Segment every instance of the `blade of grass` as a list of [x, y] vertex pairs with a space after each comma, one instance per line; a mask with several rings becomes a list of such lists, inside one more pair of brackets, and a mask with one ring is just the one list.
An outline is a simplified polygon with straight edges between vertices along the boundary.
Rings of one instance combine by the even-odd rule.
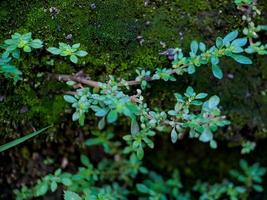
[[47, 127], [46, 127], [42, 129], [29, 134], [18, 139], [12, 141], [8, 143], [4, 144], [0, 146], [0, 152], [2, 152], [19, 144], [39, 134], [43, 132], [47, 129], [51, 127], [52, 127], [52, 125]]

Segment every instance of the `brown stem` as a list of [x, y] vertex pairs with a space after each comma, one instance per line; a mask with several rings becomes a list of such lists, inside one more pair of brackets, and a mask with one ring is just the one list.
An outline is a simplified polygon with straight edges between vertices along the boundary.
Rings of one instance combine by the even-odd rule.
[[64, 93], [69, 95], [73, 95], [73, 96], [77, 94], [76, 92], [72, 91], [65, 91]]
[[[70, 75], [58, 74], [52, 76], [54, 76], [56, 80], [61, 81], [72, 81], [86, 85], [90, 86], [91, 87], [95, 87], [95, 88], [99, 87], [99, 86], [101, 82], [98, 82], [93, 80], [89, 80], [88, 77], [84, 76], [85, 75], [81, 73], [83, 72], [78, 72], [78, 73], [74, 75]], [[129, 86], [138, 85], [142, 82], [141, 81], [135, 80], [129, 80], [131, 81], [127, 81], [127, 83]], [[154, 79], [150, 76], [144, 78], [146, 79], [144, 80], [148, 81], [152, 81], [156, 80]], [[170, 74], [176, 74], [176, 71], [174, 70], [172, 70]]]
[[253, 45], [254, 43], [252, 38], [249, 38], [249, 41], [250, 45]]
[[80, 77], [75, 75], [71, 76], [73, 75], [62, 75], [58, 74], [53, 76], [57, 79], [55, 80], [62, 81], [72, 81], [93, 87], [99, 87], [99, 82], [91, 80], [86, 79], [88, 78]]
[[[129, 86], [138, 85], [142, 82], [141, 81], [133, 80], [129, 81], [127, 81], [127, 83]], [[152, 77], [145, 77], [145, 80], [148, 81], [153, 81]]]

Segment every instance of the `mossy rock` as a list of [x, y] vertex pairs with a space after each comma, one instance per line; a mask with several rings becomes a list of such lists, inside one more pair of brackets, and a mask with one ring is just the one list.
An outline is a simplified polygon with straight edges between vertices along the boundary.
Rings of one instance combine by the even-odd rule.
[[[54, 46], [60, 41], [71, 43], [81, 42], [83, 48], [89, 52], [89, 56], [83, 59], [77, 67], [68, 61], [49, 55], [44, 51], [36, 52], [34, 56], [26, 56], [19, 66], [24, 74], [24, 81], [19, 83], [15, 86], [8, 86], [12, 90], [7, 93], [2, 81], [1, 95], [5, 96], [6, 100], [0, 105], [4, 110], [9, 110], [10, 104], [17, 104], [9, 115], [1, 114], [5, 121], [13, 121], [17, 123], [23, 118], [39, 125], [56, 124], [60, 123], [61, 117], [60, 113], [64, 113], [65, 103], [60, 98], [60, 92], [65, 88], [64, 84], [36, 77], [36, 73], [45, 72], [68, 74], [74, 73], [82, 69], [93, 79], [104, 81], [109, 74], [125, 78], [133, 78], [136, 69], [140, 67], [152, 70], [159, 66], [167, 67], [171, 64], [164, 58], [159, 56], [159, 52], [169, 47], [181, 47], [187, 50], [192, 39], [202, 40], [212, 44], [216, 36], [222, 36], [229, 31], [241, 27], [240, 14], [236, 12], [234, 4], [225, 0], [210, 2], [199, 0], [194, 0], [195, 3], [177, 0], [172, 2], [164, 1], [150, 1], [146, 6], [142, 0], [134, 1], [127, 0], [122, 2], [116, 0], [106, 1], [88, 1], [82, 0], [78, 2], [73, 0], [63, 1], [16, 1], [10, 2], [2, 1], [0, 10], [1, 36], [2, 41], [14, 32], [32, 32], [35, 38], [40, 38], [45, 41], [46, 45]], [[222, 98], [223, 111], [230, 117], [237, 132], [247, 125], [252, 128], [259, 126], [266, 123], [265, 100], [261, 93], [266, 88], [264, 83], [266, 78], [265, 59], [255, 57], [253, 66], [241, 66], [227, 60], [222, 62], [225, 78], [219, 81], [211, 77], [211, 70], [206, 67], [202, 68], [193, 76], [183, 76], [172, 86], [159, 82], [152, 85], [152, 102], [162, 102], [158, 105], [168, 106], [172, 93], [184, 89], [189, 84], [195, 86], [198, 91], [206, 91], [212, 94], [219, 94]], [[18, 117], [20, 106], [25, 106], [29, 108], [28, 112], [24, 113], [22, 118]], [[55, 99], [57, 99], [57, 109], [53, 109]], [[165, 87], [174, 89], [161, 91]], [[10, 129], [6, 127], [0, 131], [5, 134], [4, 129]], [[158, 98], [158, 89], [162, 95]], [[261, 5], [264, 10], [267, 5]], [[233, 75], [233, 79], [227, 78]], [[40, 119], [41, 123], [35, 120]], [[186, 84], [180, 84], [181, 81]]]

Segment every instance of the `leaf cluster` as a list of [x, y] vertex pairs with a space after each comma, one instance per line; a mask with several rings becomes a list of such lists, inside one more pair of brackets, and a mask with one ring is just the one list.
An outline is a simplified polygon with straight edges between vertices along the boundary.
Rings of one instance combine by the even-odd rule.
[[64, 43], [61, 42], [60, 41], [58, 49], [57, 47], [50, 47], [46, 50], [49, 52], [54, 55], [59, 55], [64, 57], [68, 57], [72, 63], [78, 64], [78, 58], [80, 57], [84, 57], [88, 54], [87, 52], [83, 50], [79, 50], [80, 46], [80, 43], [74, 44], [75, 45], [71, 45]]
[[21, 52], [30, 53], [34, 49], [39, 49], [43, 47], [43, 42], [39, 39], [32, 39], [32, 33], [30, 32], [25, 34], [15, 33], [13, 34], [10, 39], [5, 40], [3, 45], [0, 45], [0, 47], [5, 51], [1, 54], [0, 59], [0, 73], [1, 73], [7, 78], [11, 78], [16, 82], [21, 79], [22, 72], [13, 64], [12, 63], [13, 59], [19, 59], [21, 54]]
[[[76, 173], [72, 173], [64, 172], [60, 169], [56, 170], [54, 174], [49, 174], [37, 181], [36, 185], [32, 187], [28, 187], [24, 186], [19, 190], [14, 191], [17, 200], [30, 199], [34, 197], [45, 196], [49, 191], [54, 192], [63, 186], [64, 190], [64, 199], [81, 199], [90, 200], [94, 199], [113, 200], [125, 200], [135, 196], [140, 200], [148, 199], [151, 200], [179, 200], [196, 199], [196, 197], [201, 200], [218, 200], [224, 198], [233, 200], [246, 199], [249, 197], [251, 190], [258, 192], [262, 192], [262, 178], [266, 172], [266, 169], [262, 167], [257, 163], [250, 165], [244, 160], [240, 161], [241, 170], [233, 170], [229, 173], [234, 177], [233, 181], [225, 179], [220, 183], [215, 183], [211, 184], [206, 182], [197, 181], [194, 187], [190, 188], [185, 188], [182, 183], [178, 170], [173, 171], [172, 176], [166, 180], [161, 175], [153, 171], [148, 171], [136, 157], [133, 153], [128, 159], [125, 157], [121, 157], [121, 161], [102, 159], [95, 168], [87, 156], [82, 154], [80, 158], [82, 164]], [[139, 178], [137, 182], [130, 181], [138, 176]]]

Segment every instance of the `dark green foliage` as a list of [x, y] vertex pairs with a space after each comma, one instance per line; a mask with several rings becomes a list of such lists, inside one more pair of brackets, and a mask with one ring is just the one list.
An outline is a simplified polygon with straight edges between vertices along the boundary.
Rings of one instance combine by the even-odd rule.
[[[233, 177], [233, 180], [225, 179], [220, 183], [212, 183], [197, 181], [194, 185], [193, 189], [187, 188], [183, 184], [177, 169], [173, 171], [171, 177], [166, 179], [161, 175], [153, 171], [149, 171], [145, 168], [140, 160], [133, 154], [128, 157], [119, 153], [121, 152], [119, 146], [110, 146], [109, 153], [116, 153], [120, 157], [120, 161], [104, 159], [100, 161], [96, 167], [95, 167], [87, 156], [81, 155], [80, 160], [82, 164], [76, 173], [66, 173], [59, 169], [37, 181], [37, 184], [30, 188], [25, 186], [20, 190], [15, 190], [16, 200], [29, 199], [33, 197], [39, 197], [44, 195], [50, 191], [55, 192], [62, 184], [65, 190], [64, 195], [65, 200], [72, 198], [80, 199], [126, 200], [130, 197], [141, 200], [147, 199], [154, 200], [176, 200], [184, 200], [193, 199], [210, 200], [208, 199], [216, 200], [226, 196], [232, 200], [243, 199], [250, 199], [252, 190], [258, 192], [262, 192], [263, 188], [261, 185], [263, 180], [262, 177], [266, 174], [266, 169], [262, 167], [257, 163], [250, 166], [244, 159], [240, 161], [241, 170], [231, 170], [230, 173]], [[86, 143], [92, 145], [107, 145], [107, 141], [112, 144], [111, 137], [104, 141], [102, 140], [103, 136], [97, 134], [98, 136], [87, 141]], [[138, 176], [140, 177], [137, 182], [133, 181]], [[104, 135], [114, 135], [111, 133], [104, 133]], [[193, 191], [200, 193], [195, 195]], [[103, 142], [92, 142], [97, 140]], [[110, 180], [111, 184], [107, 184]]]

